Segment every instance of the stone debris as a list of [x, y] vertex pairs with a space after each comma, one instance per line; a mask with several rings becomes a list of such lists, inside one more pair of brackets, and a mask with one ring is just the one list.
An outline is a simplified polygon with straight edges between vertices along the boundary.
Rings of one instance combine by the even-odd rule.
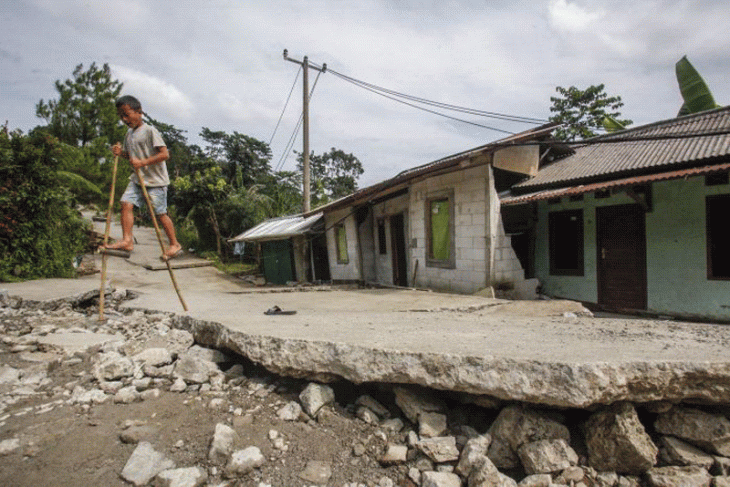
[[232, 453], [226, 467], [226, 475], [231, 478], [239, 477], [263, 465], [265, 461], [265, 459], [258, 447], [251, 446], [242, 450], [238, 450]]
[[698, 466], [668, 466], [653, 468], [646, 472], [647, 480], [650, 487], [709, 487], [713, 479], [709, 472], [703, 468]]
[[586, 441], [589, 457], [589, 465], [601, 471], [615, 471], [620, 473], [637, 475], [645, 472], [656, 464], [658, 449], [649, 436], [639, 419], [635, 407], [628, 403], [621, 403], [594, 414], [586, 422]]
[[313, 461], [308, 461], [305, 468], [299, 475], [299, 477], [304, 480], [319, 485], [326, 485], [332, 475], [331, 465], [327, 462], [311, 460]]
[[[73, 408], [85, 415], [101, 405], [127, 407], [177, 391], [182, 407], [193, 400], [222, 418], [207, 437], [202, 457], [177, 467], [173, 458], [190, 458], [196, 439], [183, 437], [164, 445], [158, 441], [163, 427], [157, 420], [129, 420], [119, 423], [118, 442], [136, 446], [118, 475], [134, 486], [180, 487], [254, 485], [261, 487], [284, 485], [333, 485], [337, 487], [556, 487], [730, 487], [730, 424], [724, 409], [655, 402], [642, 405], [619, 403], [587, 411], [550, 409], [529, 404], [488, 402], [481, 406], [471, 396], [411, 386], [383, 386], [340, 397], [339, 388], [313, 381], [285, 382], [280, 378], [251, 374], [233, 353], [194, 345], [191, 333], [175, 328], [176, 322], [164, 314], [109, 312], [110, 318], [103, 325], [67, 307], [52, 312], [23, 309], [9, 297], [11, 304], [0, 309], [0, 337], [6, 354], [14, 354], [20, 362], [0, 365], [0, 428], [17, 416], [47, 414], [57, 408]], [[293, 432], [334, 435], [332, 427], [364, 431], [356, 442], [346, 444], [326, 462], [301, 449]], [[77, 334], [89, 331], [116, 338], [87, 349], [66, 350], [37, 341], [72, 329]], [[0, 437], [0, 458], [37, 455], [40, 447], [21, 432], [12, 430], [12, 436]], [[264, 442], [258, 444], [248, 431], [264, 411], [275, 420], [276, 429], [264, 430]], [[370, 472], [361, 478], [340, 479], [343, 464]], [[53, 383], [54, 372], [74, 369], [61, 386]], [[21, 406], [30, 398], [36, 398], [38, 406]]]
[[312, 417], [315, 417], [320, 409], [324, 406], [333, 403], [335, 398], [334, 392], [332, 388], [325, 385], [315, 383], [311, 383], [300, 393], [299, 397], [302, 407], [307, 414]]
[[518, 451], [518, 455], [525, 470], [528, 475], [544, 473], [549, 473], [560, 472], [572, 466], [577, 465], [579, 459], [578, 456], [565, 440], [561, 439], [555, 440], [541, 440], [534, 442], [523, 444]]
[[723, 456], [730, 456], [730, 420], [719, 414], [713, 414], [692, 408], [684, 408], [678, 407], [658, 416], [654, 426], [659, 433], [674, 436]]
[[147, 442], [140, 442], [125, 465], [120, 475], [126, 481], [138, 487], [146, 486], [158, 473], [175, 467], [174, 462], [166, 458], [164, 454], [155, 450], [151, 444]]
[[208, 477], [207, 473], [202, 467], [191, 467], [184, 468], [165, 470], [161, 472], [155, 477], [156, 487], [201, 487], [206, 484]]
[[238, 435], [234, 429], [227, 425], [219, 423], [216, 426], [208, 456], [209, 460], [215, 464], [223, 464], [226, 462], [233, 451], [234, 445], [238, 439]]

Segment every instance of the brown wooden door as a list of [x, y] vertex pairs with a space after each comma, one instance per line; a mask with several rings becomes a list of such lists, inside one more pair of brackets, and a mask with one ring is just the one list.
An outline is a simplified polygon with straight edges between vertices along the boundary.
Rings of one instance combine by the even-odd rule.
[[605, 308], [617, 310], [645, 310], [647, 306], [645, 213], [639, 205], [620, 205], [596, 208], [598, 281], [598, 304]]

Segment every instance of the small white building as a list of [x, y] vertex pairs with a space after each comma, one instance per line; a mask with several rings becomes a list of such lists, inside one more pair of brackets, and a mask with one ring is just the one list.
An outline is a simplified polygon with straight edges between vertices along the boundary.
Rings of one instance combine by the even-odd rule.
[[519, 292], [530, 288], [533, 295], [537, 282], [533, 280], [527, 283], [523, 268], [502, 225], [498, 192], [537, 172], [541, 159], [548, 151], [548, 145], [541, 145], [540, 141], [549, 139], [555, 124], [549, 124], [505, 139], [402, 172], [394, 178], [363, 189], [315, 210], [324, 216], [331, 277], [333, 281], [351, 281], [422, 288], [461, 293], [472, 293], [487, 288]]

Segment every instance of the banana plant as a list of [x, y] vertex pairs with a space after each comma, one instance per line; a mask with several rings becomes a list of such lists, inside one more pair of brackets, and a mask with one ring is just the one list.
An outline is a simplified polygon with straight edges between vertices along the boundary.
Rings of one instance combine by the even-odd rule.
[[675, 70], [678, 83], [684, 102], [678, 114], [680, 116], [696, 113], [720, 107], [716, 102], [709, 88], [701, 76], [688, 60], [685, 55], [676, 63]]

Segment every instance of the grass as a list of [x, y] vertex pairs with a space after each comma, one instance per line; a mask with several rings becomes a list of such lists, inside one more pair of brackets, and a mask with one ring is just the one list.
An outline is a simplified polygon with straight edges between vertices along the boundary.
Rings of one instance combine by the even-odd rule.
[[201, 254], [202, 257], [211, 261], [218, 270], [228, 275], [235, 276], [254, 273], [256, 272], [256, 265], [238, 260], [227, 262], [222, 261], [217, 253], [213, 251], [206, 251]]

